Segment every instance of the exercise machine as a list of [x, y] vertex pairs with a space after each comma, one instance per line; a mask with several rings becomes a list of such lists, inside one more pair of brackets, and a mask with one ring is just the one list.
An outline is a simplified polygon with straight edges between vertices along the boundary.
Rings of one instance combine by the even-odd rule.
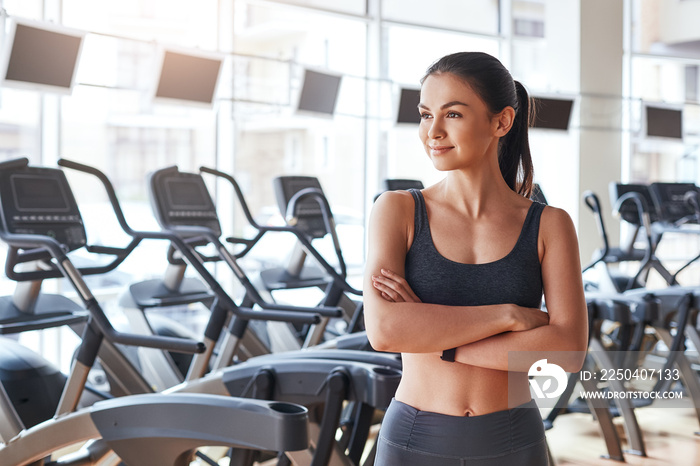
[[[87, 457], [78, 455], [56, 464], [83, 464], [100, 459], [89, 456], [99, 451], [104, 455], [112, 450], [127, 465], [188, 465], [197, 447], [218, 445], [281, 451], [306, 449], [308, 444], [308, 412], [304, 407], [290, 403], [262, 401], [205, 394], [154, 394], [136, 395], [99, 401], [86, 408], [77, 409], [79, 400], [84, 390], [88, 372], [104, 342], [196, 353], [204, 351], [203, 343], [167, 337], [126, 334], [114, 329], [82, 277], [93, 272], [90, 268], [77, 268], [68, 256], [70, 252], [84, 247], [96, 253], [114, 255], [115, 259], [110, 266], [116, 267], [129, 254], [132, 244], [121, 250], [89, 247], [79, 210], [64, 174], [60, 169], [30, 166], [26, 158], [0, 163], [0, 237], [9, 247], [7, 274], [10, 279], [39, 288], [44, 279], [65, 278], [76, 292], [84, 310], [88, 312], [80, 345], [60, 397], [54, 416], [29, 428], [25, 426], [4, 389], [0, 387], [0, 464], [25, 465], [52, 464], [53, 460], [47, 458], [59, 449], [89, 440], [100, 439], [108, 448], [90, 450]], [[58, 316], [40, 305], [52, 301], [39, 298], [28, 319], [35, 326], [44, 318], [78, 323], [61, 311]], [[28, 271], [16, 270], [16, 265], [35, 262], [42, 266]], [[173, 243], [183, 246], [177, 237], [171, 237]]]

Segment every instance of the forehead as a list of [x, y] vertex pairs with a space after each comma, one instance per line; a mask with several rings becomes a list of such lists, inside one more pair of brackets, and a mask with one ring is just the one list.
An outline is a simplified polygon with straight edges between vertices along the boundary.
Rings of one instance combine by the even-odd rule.
[[430, 107], [434, 105], [439, 106], [446, 102], [459, 101], [467, 103], [472, 102], [475, 100], [481, 101], [480, 97], [476, 93], [466, 80], [451, 73], [432, 74], [425, 79], [421, 88], [421, 94], [420, 99], [422, 104]]

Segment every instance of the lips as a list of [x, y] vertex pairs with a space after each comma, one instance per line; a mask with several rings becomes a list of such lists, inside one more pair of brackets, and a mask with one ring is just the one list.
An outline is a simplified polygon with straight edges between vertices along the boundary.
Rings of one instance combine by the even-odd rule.
[[453, 148], [453, 146], [427, 146], [429, 147], [430, 155], [437, 156], [441, 155], [447, 152]]

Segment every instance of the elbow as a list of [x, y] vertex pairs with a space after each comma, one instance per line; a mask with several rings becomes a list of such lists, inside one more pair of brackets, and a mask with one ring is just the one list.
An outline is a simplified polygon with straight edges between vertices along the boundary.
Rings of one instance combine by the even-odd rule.
[[586, 351], [571, 351], [562, 358], [562, 362], [560, 365], [565, 372], [570, 373], [578, 373], [582, 369], [585, 359], [586, 355]]
[[381, 352], [392, 352], [392, 345], [386, 340], [379, 336], [371, 334], [368, 330], [367, 334], [369, 343], [371, 347], [374, 351]]
[[580, 327], [565, 326], [558, 326], [555, 324], [551, 324], [556, 330], [555, 338], [551, 339], [552, 343], [547, 350], [552, 352], [551, 360], [556, 362], [566, 373], [577, 373], [582, 369], [587, 355], [588, 345], [588, 331], [586, 326], [583, 332]]
[[376, 351], [381, 352], [393, 352], [392, 348], [393, 346], [387, 333], [380, 330], [374, 325], [367, 325], [366, 328], [367, 337], [371, 347]]
[[578, 373], [583, 367], [587, 353], [587, 345], [585, 341], [583, 344], [576, 342], [573, 344], [567, 345], [561, 352], [560, 361], [561, 359], [560, 365], [565, 372], [572, 373]]
[[365, 328], [368, 340], [371, 346], [375, 351], [382, 352], [396, 352], [396, 343], [393, 341], [392, 336], [395, 332], [391, 332], [391, 326], [387, 321], [387, 319], [383, 319], [378, 315], [369, 316], [365, 312]]

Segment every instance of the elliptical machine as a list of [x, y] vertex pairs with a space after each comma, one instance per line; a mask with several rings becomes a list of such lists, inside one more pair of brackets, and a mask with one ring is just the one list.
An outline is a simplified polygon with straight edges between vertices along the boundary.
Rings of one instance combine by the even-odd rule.
[[[83, 274], [97, 273], [94, 268], [77, 268], [67, 255], [72, 251], [84, 247], [92, 252], [111, 255], [115, 258], [108, 268], [119, 266], [139, 241], [134, 241], [124, 248], [93, 248], [88, 246], [81, 216], [69, 185], [62, 171], [54, 168], [31, 167], [26, 158], [0, 163], [0, 238], [9, 245], [8, 278], [40, 288], [41, 281], [53, 278], [66, 278], [82, 304], [83, 314], [51, 310], [52, 303], [65, 300], [45, 298], [39, 292], [34, 306], [28, 306], [9, 323], [19, 329], [55, 325], [83, 325], [82, 340], [52, 417], [28, 429], [4, 389], [0, 386], [0, 464], [15, 465], [85, 464], [105, 460], [113, 451], [127, 465], [187, 466], [198, 447], [218, 445], [281, 451], [305, 449], [308, 444], [307, 427], [308, 413], [304, 407], [290, 403], [266, 402], [204, 394], [144, 394], [99, 401], [89, 407], [78, 409], [79, 400], [84, 390], [88, 372], [105, 343], [130, 345], [196, 353], [204, 351], [203, 343], [173, 338], [124, 334], [114, 329], [83, 278]], [[57, 450], [94, 439], [89, 448], [56, 462], [47, 457]], [[185, 258], [195, 260], [177, 237], [162, 235], [184, 250]], [[37, 262], [42, 266], [28, 271], [16, 270], [18, 264]]]

